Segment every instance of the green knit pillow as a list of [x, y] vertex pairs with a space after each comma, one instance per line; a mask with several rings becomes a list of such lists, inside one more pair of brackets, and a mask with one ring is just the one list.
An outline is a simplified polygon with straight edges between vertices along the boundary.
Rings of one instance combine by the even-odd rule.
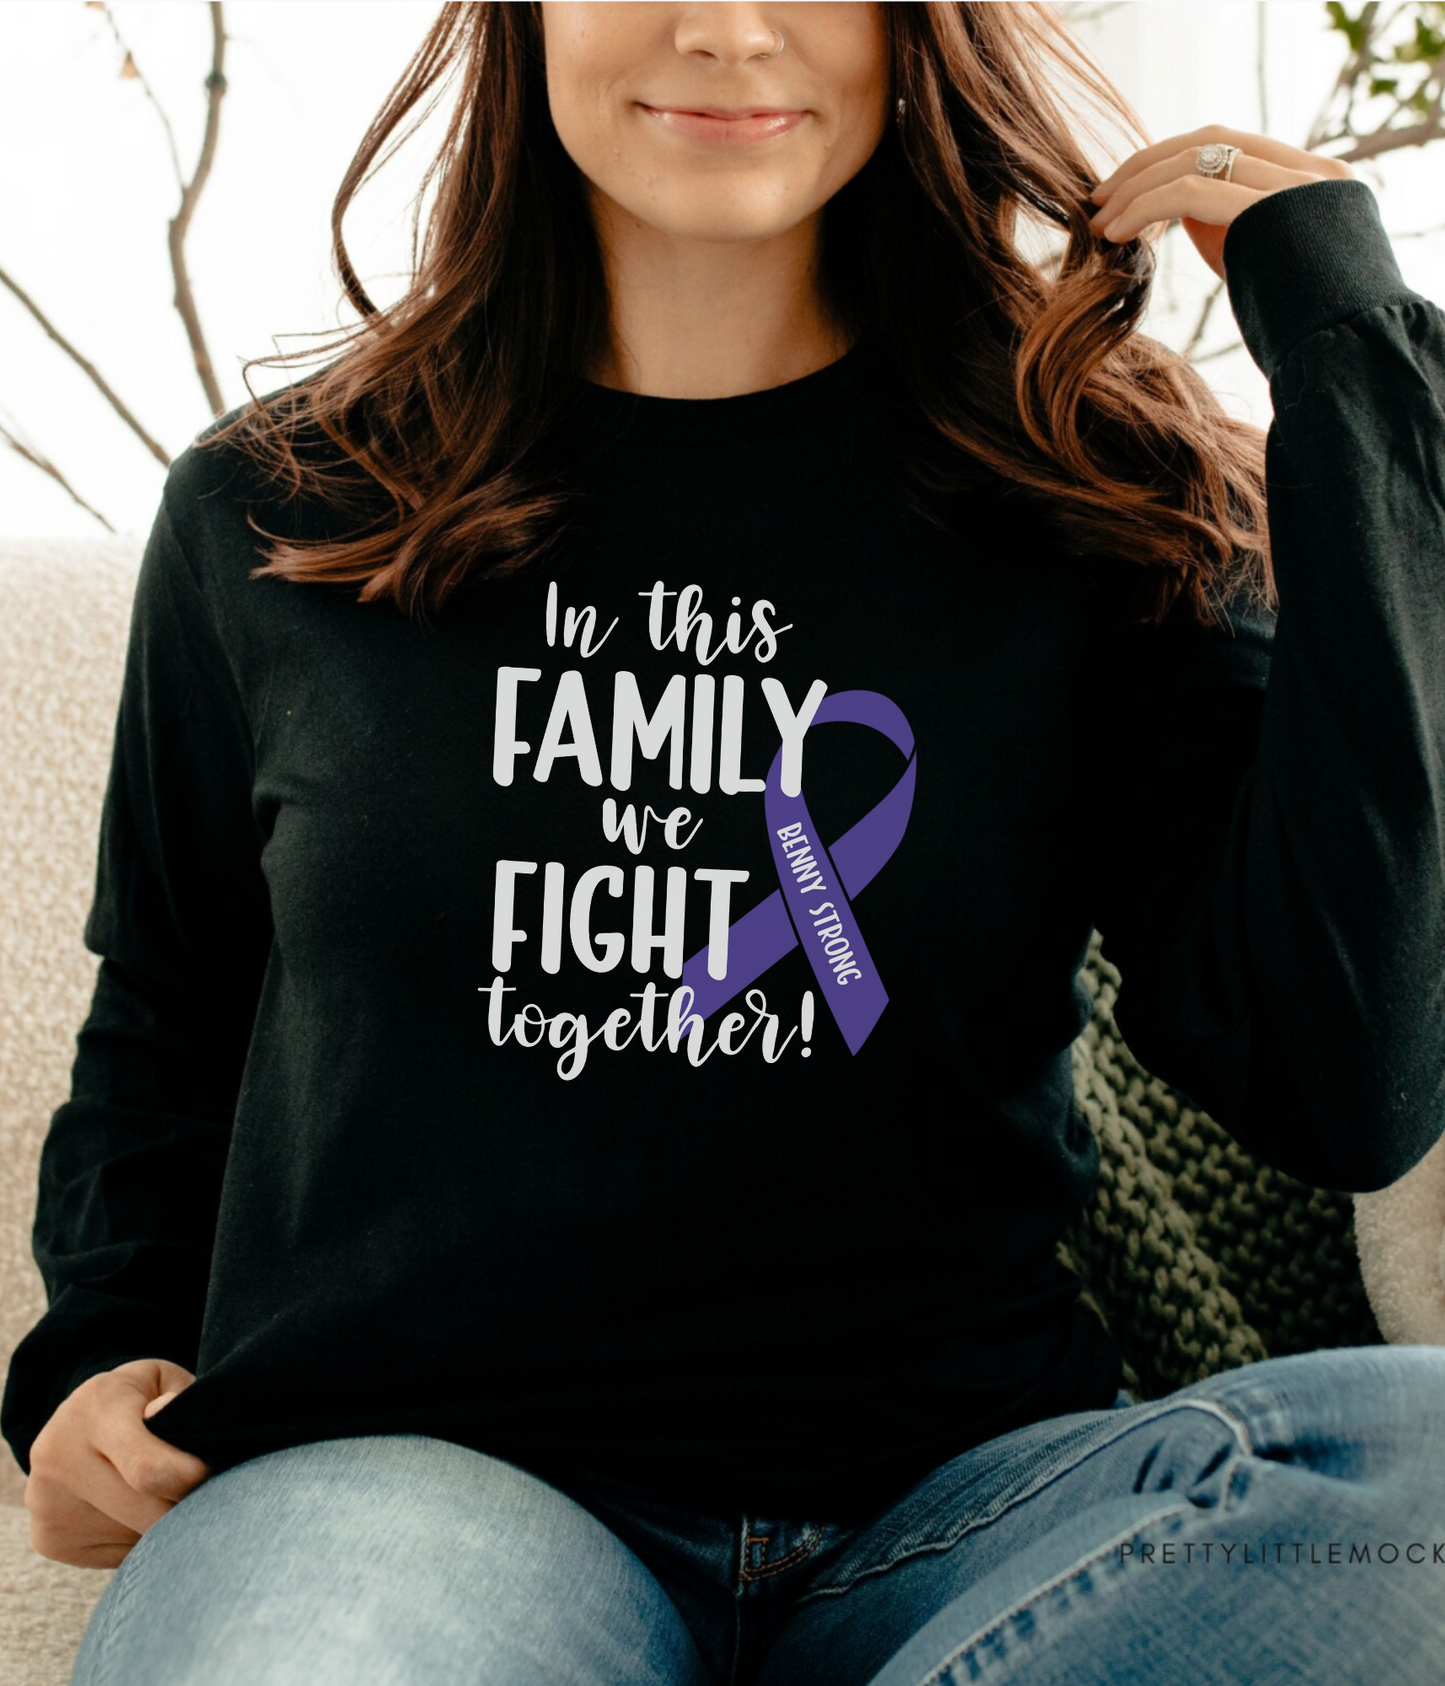
[[1364, 1292], [1355, 1244], [1353, 1202], [1347, 1194], [1315, 1189], [1250, 1156], [1220, 1125], [1134, 1061], [1112, 1018], [1120, 974], [1102, 954], [1096, 931], [1080, 976], [1095, 1001], [1092, 1018], [1072, 1047], [1077, 1102], [1101, 1143], [1101, 1172], [1097, 1195], [1058, 1244], [1058, 1255], [1084, 1284], [1083, 1294], [1118, 1340], [1124, 1357], [1124, 1384], [1137, 1399], [1154, 1399], [1196, 1380], [1267, 1357], [1328, 1347], [1379, 1344], [1382, 1339]]

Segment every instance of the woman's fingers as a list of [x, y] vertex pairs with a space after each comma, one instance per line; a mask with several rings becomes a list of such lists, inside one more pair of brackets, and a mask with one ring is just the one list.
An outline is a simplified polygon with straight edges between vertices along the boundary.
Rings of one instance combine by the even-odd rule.
[[[27, 1486], [26, 1506], [31, 1510], [32, 1547], [43, 1556], [80, 1567], [116, 1568], [137, 1541], [144, 1530], [128, 1526], [109, 1512], [84, 1498], [69, 1484], [51, 1480], [43, 1471], [32, 1470]], [[108, 1481], [120, 1481], [113, 1469], [97, 1481], [96, 1486], [110, 1492]]]
[[33, 1440], [25, 1501], [31, 1516], [32, 1545], [41, 1555], [85, 1567], [116, 1566], [147, 1529], [213, 1472], [202, 1460], [170, 1444], [147, 1426], [147, 1419], [196, 1378], [185, 1368], [168, 1360], [134, 1360], [86, 1378], [64, 1399]]
[[[160, 1400], [133, 1378], [122, 1373], [113, 1372], [99, 1377], [91, 1401], [91, 1443], [131, 1490], [150, 1505], [159, 1502], [167, 1508], [209, 1475], [209, 1468], [197, 1457], [171, 1445], [148, 1427], [144, 1415], [149, 1404], [159, 1410]], [[128, 1514], [112, 1511], [123, 1520], [130, 1522]]]
[[1097, 191], [1091, 196], [1114, 215], [1141, 197], [1173, 184], [1194, 181], [1216, 184], [1222, 188], [1240, 187], [1258, 192], [1268, 192], [1318, 179], [1318, 174], [1291, 168], [1245, 153], [1237, 154], [1230, 178], [1204, 176], [1196, 168], [1197, 149], [1191, 148], [1168, 156], [1146, 169], [1132, 173], [1106, 194]]
[[[211, 1473], [202, 1460], [169, 1444], [148, 1427], [143, 1414], [148, 1404], [158, 1404], [145, 1381], [121, 1369], [93, 1376], [72, 1402], [80, 1415], [77, 1434], [68, 1435], [68, 1454], [60, 1474], [70, 1495], [135, 1534], [142, 1533]], [[66, 1508], [56, 1493], [40, 1495], [56, 1499], [59, 1512]]]
[[[1193, 171], [1193, 159], [1199, 148], [1209, 144], [1225, 144], [1235, 146], [1260, 164], [1300, 173], [1304, 179], [1315, 179], [1321, 176], [1350, 176], [1354, 173], [1348, 164], [1304, 150], [1272, 137], [1216, 124], [1210, 124], [1189, 132], [1167, 138], [1135, 152], [1097, 185], [1096, 195], [1112, 192], [1137, 175], [1173, 160], [1181, 153], [1188, 153], [1189, 170]], [[1236, 158], [1236, 177], [1243, 161]]]
[[1103, 229], [1113, 240], [1131, 239], [1155, 222], [1167, 223], [1177, 217], [1188, 217], [1202, 223], [1229, 224], [1247, 205], [1264, 196], [1262, 192], [1233, 183], [1224, 183], [1197, 175], [1191, 179], [1178, 179], [1161, 184], [1153, 190], [1136, 195], [1125, 194], [1122, 204], [1111, 201], [1090, 224]]

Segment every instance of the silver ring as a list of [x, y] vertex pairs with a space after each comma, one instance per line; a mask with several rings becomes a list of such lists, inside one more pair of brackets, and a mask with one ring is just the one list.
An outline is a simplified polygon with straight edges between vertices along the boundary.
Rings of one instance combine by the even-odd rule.
[[767, 59], [778, 56], [784, 49], [785, 45], [784, 39], [780, 32], [773, 28], [773, 32], [778, 44], [772, 53], [753, 55]]
[[1197, 172], [1206, 176], [1230, 181], [1235, 160], [1242, 149], [1223, 143], [1210, 143], [1199, 149], [1196, 155], [1195, 167]]

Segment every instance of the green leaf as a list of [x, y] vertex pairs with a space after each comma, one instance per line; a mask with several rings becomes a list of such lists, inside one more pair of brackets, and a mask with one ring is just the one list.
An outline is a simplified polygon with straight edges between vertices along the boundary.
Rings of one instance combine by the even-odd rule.
[[1352, 51], [1360, 52], [1368, 36], [1362, 13], [1360, 17], [1352, 17], [1338, 0], [1327, 0], [1326, 9], [1334, 28], [1344, 35]]

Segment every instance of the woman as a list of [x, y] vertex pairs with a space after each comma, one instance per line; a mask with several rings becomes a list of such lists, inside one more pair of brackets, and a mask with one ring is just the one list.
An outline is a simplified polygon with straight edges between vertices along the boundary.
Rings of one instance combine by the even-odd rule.
[[[36, 1246], [53, 1305], [15, 1357], [5, 1432], [28, 1471], [35, 1547], [65, 1562], [121, 1566], [91, 1620], [74, 1680], [751, 1682], [1122, 1681], [1433, 1678], [1438, 1652], [1445, 1354], [1426, 1348], [1342, 1349], [1265, 1362], [1138, 1404], [1054, 1244], [1095, 1187], [1099, 1151], [1071, 1098], [1069, 1048], [1088, 1014], [1075, 977], [1095, 924], [1126, 979], [1116, 1013], [1137, 1054], [1284, 1170], [1341, 1190], [1386, 1186], [1440, 1133], [1445, 591], [1445, 315], [1403, 284], [1369, 189], [1344, 166], [1261, 136], [1209, 130], [1142, 147], [1095, 189], [1048, 75], [1112, 96], [1045, 8], [971, 6], [581, 4], [445, 7], [348, 172], [335, 220], [401, 124], [461, 73], [411, 287], [377, 311], [336, 246], [360, 328], [319, 373], [232, 413], [173, 467], [140, 576], [87, 944], [102, 958], [95, 1004], [45, 1150]], [[1219, 275], [1277, 403], [1268, 445], [1138, 327], [1152, 268], [1146, 229], [1178, 217]], [[1097, 726], [1147, 785], [1152, 832], [1124, 832], [1084, 757]], [[1057, 269], [1022, 254], [1026, 207], [1068, 236]]]

